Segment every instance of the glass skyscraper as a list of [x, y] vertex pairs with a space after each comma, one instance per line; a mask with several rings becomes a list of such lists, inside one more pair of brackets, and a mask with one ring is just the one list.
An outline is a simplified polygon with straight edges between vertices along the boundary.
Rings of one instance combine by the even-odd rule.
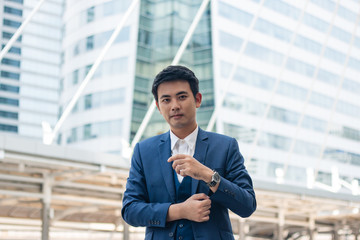
[[[154, 76], [164, 68], [171, 63], [187, 32], [199, 8], [202, 1], [198, 0], [196, 1], [162, 1], [158, 2], [150, 1], [141, 1], [136, 65], [136, 75], [134, 87], [133, 107], [132, 116], [131, 134], [130, 141], [134, 137], [146, 113], [153, 98], [151, 91], [151, 87]], [[180, 64], [190, 66], [197, 74], [203, 94], [203, 102], [201, 107], [198, 111], [198, 122], [201, 127], [205, 127], [213, 110], [214, 104], [213, 74], [212, 67], [213, 64], [211, 46], [212, 42], [211, 31], [211, 15], [210, 6], [202, 17], [189, 44], [180, 61]], [[156, 112], [153, 117], [143, 137], [146, 138], [162, 132], [168, 128], [161, 115]]]
[[[43, 3], [38, 12], [29, 23], [22, 33], [1, 61], [0, 66], [0, 131], [6, 133], [13, 133], [34, 138], [41, 140], [42, 136], [42, 130], [41, 125], [42, 121], [47, 121], [52, 125], [56, 123], [58, 115], [58, 105], [61, 62], [62, 24], [63, 4], [63, 0], [54, 0]], [[20, 26], [22, 22], [30, 13], [37, 3], [36, 1], [18, 0], [4, 0], [0, 2], [0, 34], [1, 50]]]

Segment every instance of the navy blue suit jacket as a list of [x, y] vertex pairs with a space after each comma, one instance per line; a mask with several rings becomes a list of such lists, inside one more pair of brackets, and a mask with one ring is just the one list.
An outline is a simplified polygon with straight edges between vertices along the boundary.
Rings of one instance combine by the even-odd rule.
[[[166, 161], [171, 155], [170, 136], [168, 132], [140, 142], [135, 146], [130, 170], [123, 199], [122, 216], [127, 223], [134, 226], [146, 226], [146, 239], [171, 239], [175, 235], [176, 221], [167, 223], [166, 219], [169, 206], [175, 202], [175, 188], [172, 165]], [[251, 179], [244, 165], [244, 160], [239, 150], [237, 141], [233, 138], [199, 129], [194, 157], [201, 163], [218, 172], [222, 177], [217, 191], [211, 197], [210, 220], [205, 222], [192, 222], [192, 226], [196, 240], [202, 239], [207, 240], [234, 239], [228, 213], [228, 209], [242, 217], [249, 217], [256, 210], [256, 201]], [[209, 194], [212, 190], [201, 180], [192, 179], [192, 194], [199, 193]]]

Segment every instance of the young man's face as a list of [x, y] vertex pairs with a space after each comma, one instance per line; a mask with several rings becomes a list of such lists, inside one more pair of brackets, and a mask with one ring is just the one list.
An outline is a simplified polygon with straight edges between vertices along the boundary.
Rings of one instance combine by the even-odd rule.
[[156, 104], [160, 112], [164, 118], [169, 124], [171, 129], [175, 134], [178, 132], [190, 133], [197, 127], [196, 120], [196, 108], [200, 107], [201, 103], [202, 95], [199, 93], [196, 94], [195, 99], [188, 82], [184, 80], [174, 80], [176, 81], [165, 82], [160, 84], [157, 89], [158, 95], [158, 100]]

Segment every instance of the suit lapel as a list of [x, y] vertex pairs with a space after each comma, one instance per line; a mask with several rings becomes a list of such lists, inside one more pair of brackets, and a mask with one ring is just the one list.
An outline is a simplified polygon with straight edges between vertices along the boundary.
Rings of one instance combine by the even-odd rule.
[[[194, 157], [196, 159], [201, 163], [205, 165], [205, 160], [208, 146], [207, 137], [208, 139], [206, 132], [199, 128], [198, 136], [197, 137], [195, 150]], [[199, 180], [193, 179], [192, 180], [192, 194], [195, 194], [199, 183]]]
[[[173, 173], [172, 164], [167, 162], [168, 159], [171, 155], [171, 150], [170, 137], [169, 132], [165, 134], [164, 133], [160, 141], [159, 148], [159, 158], [158, 158], [160, 162], [162, 174], [163, 175], [165, 184], [168, 191], [174, 203], [176, 201], [175, 188], [174, 184]], [[164, 191], [161, 189], [159, 189], [159, 191]]]

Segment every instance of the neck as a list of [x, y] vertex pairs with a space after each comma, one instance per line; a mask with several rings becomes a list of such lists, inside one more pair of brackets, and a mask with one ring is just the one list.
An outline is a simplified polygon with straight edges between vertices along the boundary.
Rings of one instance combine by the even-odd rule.
[[187, 137], [189, 135], [197, 128], [197, 124], [196, 123], [193, 127], [186, 129], [180, 128], [178, 129], [174, 128], [176, 129], [171, 129], [171, 130], [179, 139], [183, 139]]

